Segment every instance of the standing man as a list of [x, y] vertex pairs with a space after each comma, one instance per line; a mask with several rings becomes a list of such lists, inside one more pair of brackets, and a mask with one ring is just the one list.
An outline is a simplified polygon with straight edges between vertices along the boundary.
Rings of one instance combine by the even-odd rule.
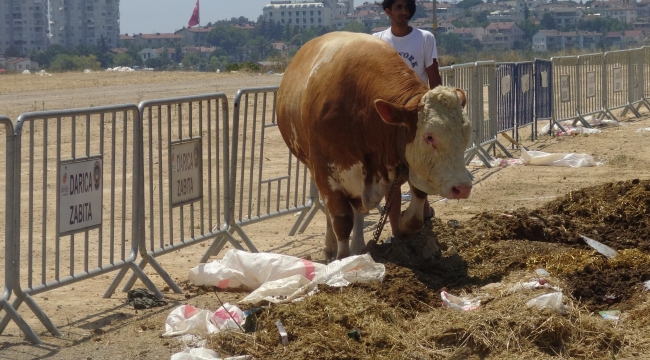
[[[395, 49], [406, 63], [411, 67], [424, 83], [433, 88], [441, 84], [441, 79], [438, 67], [436, 41], [434, 35], [430, 32], [411, 27], [408, 23], [416, 12], [416, 5], [415, 0], [383, 0], [381, 5], [391, 21], [391, 27], [381, 32], [372, 34], [385, 41]], [[399, 216], [401, 210], [401, 206], [392, 206], [388, 215], [393, 234], [397, 234]], [[424, 221], [431, 219], [435, 215], [427, 200], [424, 207]], [[390, 200], [393, 205], [401, 203], [401, 191], [394, 191]], [[413, 196], [421, 197], [426, 196], [424, 192], [414, 192]]]

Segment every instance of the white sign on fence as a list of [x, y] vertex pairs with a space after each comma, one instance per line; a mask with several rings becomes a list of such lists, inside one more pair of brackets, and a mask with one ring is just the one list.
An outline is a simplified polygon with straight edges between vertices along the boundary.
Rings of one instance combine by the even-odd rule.
[[540, 74], [541, 80], [541, 84], [542, 88], [547, 88], [548, 86], [548, 72], [546, 71], [542, 71]]
[[103, 171], [103, 162], [101, 157], [77, 162], [73, 160], [61, 162], [59, 167], [60, 185], [58, 194], [59, 198], [59, 235], [70, 234], [86, 230], [101, 225], [102, 219]]
[[615, 92], [619, 92], [623, 91], [623, 76], [622, 67], [618, 67], [620, 68], [614, 68], [613, 71], [613, 91]]
[[177, 206], [196, 201], [202, 198], [203, 183], [202, 178], [202, 154], [201, 139], [195, 139], [195, 140], [180, 142], [172, 144], [170, 157], [171, 167], [171, 180], [170, 184], [171, 206]]
[[594, 71], [592, 71], [586, 73], [586, 97], [588, 98], [595, 97], [596, 95], [596, 75]]
[[571, 100], [570, 97], [570, 76], [568, 75], [561, 75], [560, 78], [560, 97], [562, 102], [568, 102]]
[[530, 88], [530, 82], [531, 84], [530, 78], [530, 74], [523, 74], [521, 78], [521, 92], [523, 93], [527, 92]]
[[510, 75], [506, 75], [501, 78], [501, 94], [504, 95], [510, 93], [511, 89], [511, 79]]

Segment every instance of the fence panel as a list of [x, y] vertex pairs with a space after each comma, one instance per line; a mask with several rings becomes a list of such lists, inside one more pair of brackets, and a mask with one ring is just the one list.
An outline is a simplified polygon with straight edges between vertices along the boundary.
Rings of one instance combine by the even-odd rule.
[[577, 113], [581, 116], [594, 115], [601, 117], [605, 115], [603, 99], [605, 93], [606, 85], [604, 81], [604, 55], [600, 53], [598, 54], [590, 54], [578, 56], [578, 65], [577, 69], [578, 75], [578, 91], [580, 95]]
[[646, 71], [645, 67], [648, 60], [644, 58], [645, 53], [645, 49], [641, 48], [637, 49], [633, 49], [629, 50], [630, 55], [628, 86], [628, 90], [629, 96], [628, 100], [629, 104], [637, 110], [640, 110], [641, 106], [645, 106], [650, 112], [650, 102], [644, 98], [645, 88], [644, 84]]
[[568, 120], [578, 121], [578, 111], [580, 95], [580, 88], [578, 85], [578, 57], [554, 57], [550, 59], [552, 63], [553, 111], [552, 122], [556, 124], [564, 132], [561, 121]]
[[537, 127], [538, 119], [550, 119], [553, 114], [553, 103], [552, 68], [553, 70], [552, 61], [540, 59], [535, 59], [534, 67], [535, 75], [535, 127]]
[[650, 101], [650, 46], [643, 46], [643, 78], [645, 79], [643, 82], [643, 97], [646, 101]]
[[521, 62], [516, 64], [515, 71], [515, 95], [516, 99], [515, 106], [515, 122], [516, 130], [515, 138], [518, 142], [520, 139], [520, 130], [522, 127], [531, 125], [531, 134], [530, 139], [534, 141], [536, 129], [534, 125], [534, 82], [533, 78], [534, 74], [533, 62]]
[[[301, 212], [290, 233], [294, 231], [310, 210], [320, 208], [317, 191], [311, 185], [308, 169], [293, 156], [286, 146], [277, 126], [275, 111], [278, 87], [263, 87], [240, 89], [235, 97], [234, 104], [230, 177], [231, 194], [233, 198], [233, 218], [230, 224], [252, 251], [257, 251], [254, 244], [246, 234], [243, 227], [289, 214]], [[225, 239], [213, 242], [206, 256], [217, 253], [225, 243]], [[314, 211], [310, 211], [310, 217], [302, 225], [302, 229], [306, 228]]]
[[497, 63], [496, 68], [496, 85], [497, 107], [497, 130], [499, 133], [509, 131], [512, 133], [512, 137], [515, 137], [514, 133], [515, 127], [515, 108], [516, 92], [515, 85], [517, 82], [515, 69], [517, 65], [514, 63]]
[[[147, 286], [162, 299], [162, 295], [135, 263], [144, 213], [139, 191], [142, 167], [139, 154], [141, 150], [140, 119], [136, 105], [122, 105], [22, 114], [14, 126], [16, 137], [15, 192], [19, 194], [20, 203], [13, 205], [21, 224], [15, 238], [21, 244], [13, 253], [16, 268], [21, 270], [19, 281], [22, 288], [14, 286], [15, 299], [11, 306], [16, 310], [24, 301], [52, 334], [61, 334], [38, 306], [31, 296], [124, 268], [131, 268]], [[0, 332], [5, 328], [9, 320], [5, 317], [0, 323]], [[112, 293], [109, 289], [104, 296], [109, 297]]]
[[4, 153], [4, 163], [0, 162], [0, 184], [3, 184], [5, 189], [5, 197], [0, 196], [0, 219], [4, 218], [5, 222], [0, 222], [0, 233], [5, 235], [0, 241], [0, 248], [4, 248], [4, 254], [0, 249], [0, 268], [4, 269], [4, 280], [0, 275], [0, 283], [3, 287], [0, 297], [0, 311], [5, 310], [7, 321], [13, 320], [30, 341], [35, 344], [42, 344], [41, 340], [36, 334], [26, 323], [14, 308], [8, 302], [11, 296], [13, 287], [18, 283], [17, 277], [19, 270], [16, 263], [12, 261], [14, 257], [15, 248], [20, 245], [15, 235], [15, 226], [17, 219], [16, 213], [13, 209], [13, 205], [18, 198], [14, 190], [15, 178], [14, 166], [15, 164], [15, 139], [12, 120], [4, 116], [0, 116], [0, 135], [4, 135], [5, 142], [0, 143], [0, 153]]
[[620, 116], [624, 116], [630, 110], [634, 113], [636, 117], [640, 116], [636, 110], [629, 104], [629, 90], [628, 86], [630, 54], [628, 50], [606, 52], [604, 55], [604, 79], [605, 88], [604, 105], [606, 113], [614, 119], [618, 118], [613, 114], [613, 110], [624, 108]]
[[445, 66], [447, 67], [443, 67], [439, 68], [439, 72], [441, 77], [441, 82], [443, 86], [454, 87], [455, 87], [455, 84], [453, 76], [453, 70], [451, 66]]
[[[144, 174], [144, 194], [146, 226], [143, 257], [139, 265], [143, 269], [149, 262], [165, 282], [176, 292], [183, 292], [154, 258], [186, 247], [222, 236], [227, 213], [227, 204], [221, 200], [227, 197], [230, 144], [228, 99], [224, 92], [172, 98], [143, 101], [138, 105], [143, 124], [143, 154], [146, 167]], [[135, 284], [136, 277], [132, 275], [122, 290], [127, 291]], [[116, 276], [117, 282], [125, 274]], [[233, 242], [240, 249], [239, 243]]]
[[[498, 133], [497, 112], [496, 74], [496, 64], [493, 60], [476, 62], [478, 79], [477, 84], [479, 88], [477, 91], [480, 97], [476, 103], [479, 108], [477, 113], [480, 118], [481, 130], [481, 144], [485, 144], [491, 142], [496, 141]], [[510, 156], [505, 149], [501, 146], [508, 156]], [[501, 145], [497, 142], [499, 146]]]

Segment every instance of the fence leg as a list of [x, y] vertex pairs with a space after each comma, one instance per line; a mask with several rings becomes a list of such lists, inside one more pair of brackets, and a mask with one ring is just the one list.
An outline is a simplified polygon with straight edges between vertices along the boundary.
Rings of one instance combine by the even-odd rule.
[[204, 254], [199, 263], [207, 263], [210, 257], [219, 253], [225, 245], [227, 241], [231, 243], [234, 247], [240, 250], [245, 250], [239, 243], [232, 235], [229, 230], [225, 232], [224, 231], [223, 235], [216, 238], [214, 240]]
[[146, 275], [138, 265], [134, 263], [131, 263], [131, 269], [136, 273], [139, 278], [143, 283], [150, 291], [154, 292], [156, 296], [160, 299], [164, 299], [164, 296], [160, 291]]
[[[12, 320], [18, 325], [19, 329], [23, 332], [30, 342], [36, 345], [42, 345], [42, 341], [40, 339], [30, 326], [29, 326], [15, 309], [5, 300], [0, 303], [0, 307], [6, 311], [7, 323]], [[2, 327], [0, 333], [1, 335], [5, 327]], [[5, 321], [4, 317], [1, 321]]]
[[234, 226], [235, 230], [240, 236], [242, 240], [247, 246], [248, 247], [250, 252], [255, 253], [259, 252], [252, 241], [249, 237], [243, 230], [240, 226], [235, 224]]
[[[14, 301], [11, 305], [15, 312], [24, 301], [40, 321], [53, 336], [62, 336], [61, 332], [59, 331], [49, 318], [43, 311], [36, 303], [31, 296], [20, 291], [15, 291], [16, 297]], [[10, 321], [9, 313], [0, 320], [0, 333], [2, 333]]]
[[309, 225], [318, 211], [320, 210], [325, 214], [327, 214], [326, 210], [323, 205], [320, 201], [319, 199], [316, 199], [306, 218], [306, 219], [302, 224], [298, 231], [298, 233], [303, 233]]
[[[288, 234], [288, 236], [294, 236], [296, 233], [298, 229], [298, 228], [307, 214], [307, 211], [303, 210], [299, 215], [294, 224], [290, 230]], [[312, 205], [313, 207], [313, 203], [312, 201]]]
[[109, 298], [114, 294], [117, 287], [122, 280], [123, 278], [126, 274], [128, 270], [128, 268], [123, 268], [119, 270], [114, 279], [109, 286], [103, 296], [105, 298]]
[[[134, 285], [137, 279], [137, 276], [134, 272], [129, 278], [122, 289], [122, 292], [128, 292]], [[147, 257], [143, 257], [138, 266], [140, 269], [144, 269], [149, 262], [148, 255]]]
[[[149, 262], [154, 269], [173, 291], [178, 294], [182, 294], [183, 292], [181, 288], [173, 281], [169, 275], [159, 263], [151, 256], [147, 256], [147, 258], [143, 258], [138, 266], [140, 269], [144, 269]], [[136, 274], [132, 274], [125, 284], [122, 290], [124, 292], [128, 292], [134, 285], [137, 279]]]

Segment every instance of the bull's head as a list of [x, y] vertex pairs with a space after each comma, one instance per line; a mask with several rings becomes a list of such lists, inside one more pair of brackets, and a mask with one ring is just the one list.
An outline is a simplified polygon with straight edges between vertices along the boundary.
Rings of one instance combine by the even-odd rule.
[[[471, 130], [470, 123], [462, 111], [466, 101], [465, 95], [462, 90], [439, 86], [423, 95], [417, 108], [411, 109], [382, 100], [375, 100], [375, 107], [384, 121], [389, 124], [406, 126], [409, 133], [406, 137], [407, 141], [404, 154], [409, 168], [409, 180], [413, 186], [429, 194], [437, 194], [450, 199], [468, 198], [472, 188], [470, 176], [465, 167], [464, 152], [470, 140]], [[418, 123], [413, 126], [414, 121]]]

